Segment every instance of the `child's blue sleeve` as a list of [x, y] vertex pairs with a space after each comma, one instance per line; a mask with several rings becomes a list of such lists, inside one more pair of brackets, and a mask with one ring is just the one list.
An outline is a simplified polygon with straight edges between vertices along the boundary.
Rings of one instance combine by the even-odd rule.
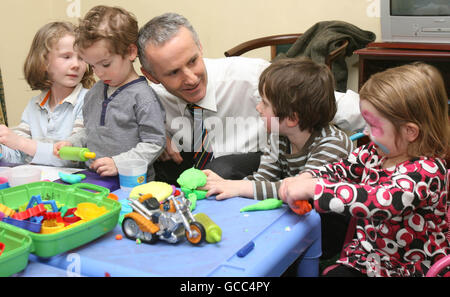
[[25, 155], [21, 151], [17, 150], [10, 149], [10, 148], [2, 144], [1, 145], [1, 150], [2, 156], [1, 160], [8, 163], [19, 164], [20, 164], [24, 163]]
[[67, 161], [60, 159], [53, 154], [53, 143], [46, 143], [37, 141], [36, 152], [32, 160], [31, 159], [31, 163], [38, 164], [42, 164], [54, 166], [67, 167], [75, 167], [77, 163], [71, 161]]

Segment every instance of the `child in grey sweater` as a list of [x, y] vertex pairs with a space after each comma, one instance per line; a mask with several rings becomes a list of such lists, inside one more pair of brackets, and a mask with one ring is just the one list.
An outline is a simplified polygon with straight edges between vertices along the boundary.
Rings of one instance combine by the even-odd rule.
[[133, 62], [137, 56], [137, 48], [136, 44], [138, 33], [137, 21], [130, 13], [118, 7], [96, 6], [90, 10], [82, 21], [78, 29], [76, 44], [82, 58], [93, 68], [95, 73], [100, 79], [86, 95], [83, 110], [84, 128], [64, 141], [55, 144], [54, 149], [56, 156], [61, 147], [69, 145], [85, 147], [96, 153], [97, 159], [86, 162], [88, 166], [102, 176], [112, 176], [118, 173], [116, 162], [131, 159], [143, 159], [149, 163], [148, 177], [150, 181], [154, 176], [153, 163], [163, 151], [165, 144], [165, 115], [164, 110], [156, 94], [148, 84], [145, 78], [137, 74], [133, 66]]

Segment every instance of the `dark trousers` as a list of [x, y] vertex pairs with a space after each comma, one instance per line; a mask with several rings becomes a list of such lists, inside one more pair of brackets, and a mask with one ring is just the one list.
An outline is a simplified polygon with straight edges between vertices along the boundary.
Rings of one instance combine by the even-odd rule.
[[346, 216], [332, 212], [327, 213], [319, 213], [321, 218], [322, 246], [322, 253], [321, 260], [329, 259], [335, 256], [341, 252], [344, 242], [350, 220], [350, 218]]
[[[209, 169], [225, 179], [240, 180], [256, 171], [259, 167], [261, 152], [257, 152], [255, 153], [251, 153], [228, 155], [216, 158], [212, 160], [206, 165], [204, 169]], [[182, 164], [177, 164], [171, 160], [163, 162], [158, 161], [154, 163], [154, 167], [156, 175], [155, 180], [160, 181], [179, 186], [176, 181], [182, 172], [193, 167], [193, 157], [194, 153], [190, 152], [180, 152], [183, 159]]]

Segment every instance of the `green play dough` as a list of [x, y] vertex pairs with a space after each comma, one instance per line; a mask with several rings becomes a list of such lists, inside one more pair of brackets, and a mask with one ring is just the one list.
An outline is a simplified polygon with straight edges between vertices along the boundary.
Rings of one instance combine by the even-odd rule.
[[198, 169], [194, 168], [191, 168], [186, 170], [181, 174], [177, 180], [177, 182], [180, 186], [181, 188], [185, 188], [193, 190], [206, 184], [207, 178], [206, 174], [202, 171]]
[[197, 200], [205, 199], [207, 191], [203, 190], [196, 190], [197, 187], [205, 186], [207, 179], [206, 174], [202, 171], [193, 167], [184, 171], [177, 180], [177, 182], [180, 186], [181, 190], [187, 198], [191, 201], [191, 205], [190, 210], [192, 211], [195, 209]]
[[190, 209], [191, 213], [196, 207], [197, 197], [194, 193], [190, 193], [189, 195], [188, 193], [188, 197], [187, 199], [191, 202]]
[[270, 199], [263, 200], [255, 204], [250, 205], [242, 208], [241, 207], [240, 212], [254, 211], [265, 210], [269, 210], [279, 208], [282, 206], [282, 201], [278, 199], [272, 198], [268, 198]]

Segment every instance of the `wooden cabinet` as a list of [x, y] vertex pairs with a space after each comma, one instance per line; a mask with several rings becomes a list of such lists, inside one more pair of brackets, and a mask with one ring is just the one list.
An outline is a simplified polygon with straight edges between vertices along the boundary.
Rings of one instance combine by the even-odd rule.
[[387, 42], [383, 43], [369, 43], [367, 47], [362, 49], [357, 50], [353, 53], [359, 55], [359, 89], [368, 80], [371, 75], [389, 68], [398, 66], [416, 61], [421, 61], [432, 65], [439, 69], [443, 77], [446, 87], [447, 93], [450, 97], [450, 43], [446, 44], [403, 43], [396, 43]]

